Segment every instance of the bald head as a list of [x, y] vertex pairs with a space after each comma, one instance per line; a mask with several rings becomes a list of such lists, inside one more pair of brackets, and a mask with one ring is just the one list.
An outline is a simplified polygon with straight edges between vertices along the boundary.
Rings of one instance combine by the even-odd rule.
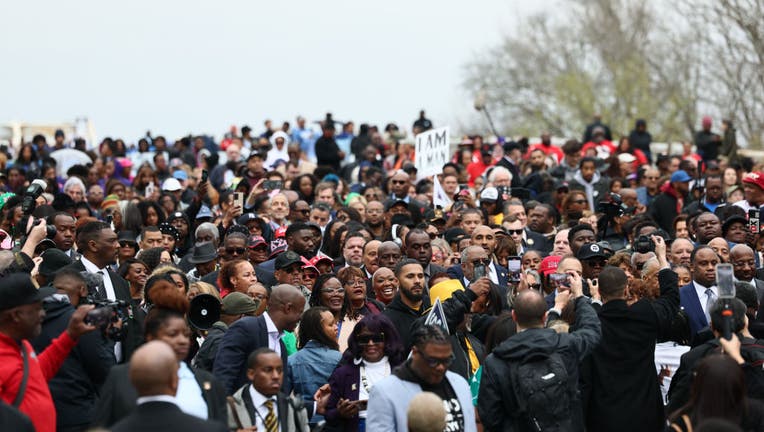
[[442, 398], [431, 392], [421, 392], [411, 399], [408, 408], [407, 414], [408, 430], [412, 432], [439, 432], [445, 430], [446, 414]]
[[269, 300], [269, 307], [275, 307], [281, 305], [292, 303], [292, 304], [297, 303], [301, 299], [305, 300], [300, 290], [296, 286], [288, 284], [280, 284], [272, 287], [271, 294]]
[[512, 314], [513, 319], [519, 327], [525, 328], [542, 327], [546, 316], [547, 306], [545, 299], [538, 291], [529, 289], [519, 293], [514, 302]]
[[129, 372], [129, 377], [139, 396], [147, 396], [166, 395], [175, 396], [178, 385], [178, 361], [172, 348], [165, 342], [154, 340], [146, 343], [136, 350], [130, 359]]
[[391, 269], [395, 268], [396, 265], [400, 259], [402, 254], [401, 249], [395, 242], [389, 241], [385, 241], [380, 244], [377, 250], [378, 261], [380, 267], [386, 267]]
[[755, 261], [755, 255], [753, 249], [745, 244], [738, 244], [731, 248], [729, 255], [730, 262], [733, 266], [734, 275], [738, 280], [747, 282], [754, 280], [756, 268]]

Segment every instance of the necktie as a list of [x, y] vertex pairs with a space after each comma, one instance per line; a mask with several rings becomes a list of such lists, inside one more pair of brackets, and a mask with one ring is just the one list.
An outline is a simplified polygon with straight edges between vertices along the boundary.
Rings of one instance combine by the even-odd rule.
[[266, 401], [265, 400], [264, 404], [268, 410], [268, 412], [264, 420], [265, 432], [278, 432], [278, 421], [275, 414], [273, 407], [273, 400], [270, 399]]
[[715, 294], [711, 288], [707, 288], [705, 292], [707, 296], [706, 309], [706, 313], [705, 313], [708, 323], [710, 323], [710, 311], [716, 299], [716, 295]]
[[[103, 300], [107, 300], [107, 295], [105, 287], [105, 282], [102, 281], [99, 286], [97, 290], [97, 295], [99, 299]], [[108, 276], [107, 271], [102, 269], [98, 272], [103, 278], [107, 278]]]

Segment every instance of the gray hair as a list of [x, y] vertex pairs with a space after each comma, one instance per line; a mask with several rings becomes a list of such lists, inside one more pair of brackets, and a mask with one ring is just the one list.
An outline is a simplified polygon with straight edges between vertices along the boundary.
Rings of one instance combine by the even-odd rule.
[[467, 247], [462, 251], [461, 256], [461, 264], [465, 264], [467, 263], [469, 258], [468, 257], [470, 251], [473, 250], [478, 250], [483, 251], [484, 249], [480, 246], [479, 246], [472, 245]]
[[72, 186], [79, 186], [84, 194], [85, 194], [87, 190], [82, 180], [75, 176], [71, 176], [65, 183], [63, 187], [63, 191], [66, 193]]
[[641, 278], [645, 278], [651, 273], [660, 269], [660, 265], [659, 260], [655, 257], [651, 257], [645, 262], [641, 271]]
[[214, 243], [219, 243], [219, 231], [216, 225], [212, 223], [208, 222], [204, 222], [197, 227], [195, 231], [195, 237], [198, 237], [201, 232], [207, 231], [212, 233], [214, 238]]
[[492, 183], [493, 183], [498, 172], [499, 173], [504, 173], [508, 175], [510, 180], [511, 181], [513, 177], [511, 172], [508, 169], [501, 166], [497, 166], [492, 169], [492, 170], [488, 177], [488, 181]]

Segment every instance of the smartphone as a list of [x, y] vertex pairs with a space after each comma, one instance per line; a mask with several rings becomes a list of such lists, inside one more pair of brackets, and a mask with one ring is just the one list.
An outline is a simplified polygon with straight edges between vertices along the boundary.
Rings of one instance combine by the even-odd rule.
[[749, 231], [753, 234], [760, 234], [760, 209], [750, 209], [748, 212], [748, 225]]
[[155, 187], [154, 183], [149, 183], [146, 185], [145, 192], [145, 197], [150, 197], [154, 194], [156, 185]]
[[367, 410], [368, 402], [368, 400], [358, 400], [357, 403], [359, 410], [364, 411], [362, 410]]
[[552, 285], [559, 289], [562, 288], [569, 288], [568, 279], [568, 275], [566, 274], [554, 273], [549, 275], [549, 279]]
[[262, 185], [264, 190], [270, 191], [275, 190], [279, 190], [283, 189], [283, 182], [279, 180], [265, 180]]
[[508, 256], [507, 266], [509, 273], [510, 281], [515, 282], [520, 281], [521, 263], [521, 258], [518, 256]]
[[234, 206], [238, 206], [243, 212], [244, 206], [244, 193], [242, 192], [234, 192], [234, 197], [233, 204]]
[[208, 171], [206, 170], [202, 170], [201, 179], [202, 182], [206, 182], [208, 179]]
[[469, 190], [467, 189], [469, 188], [467, 184], [459, 184], [458, 187], [459, 187], [459, 191], [465, 190]]
[[484, 264], [478, 264], [474, 266], [473, 275], [473, 281], [475, 281], [481, 278], [486, 276], [486, 268]]
[[716, 282], [719, 292], [719, 297], [722, 298], [726, 297], [731, 298], [735, 297], [735, 290], [733, 270], [732, 264], [721, 263], [716, 266]]

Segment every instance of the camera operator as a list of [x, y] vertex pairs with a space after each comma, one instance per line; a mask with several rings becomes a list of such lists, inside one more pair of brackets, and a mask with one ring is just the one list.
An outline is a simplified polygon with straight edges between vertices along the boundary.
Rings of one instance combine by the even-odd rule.
[[682, 212], [691, 215], [700, 212], [709, 212], [714, 213], [718, 206], [724, 204], [723, 183], [720, 175], [707, 175], [703, 181], [697, 182], [695, 188], [700, 188], [703, 193], [700, 199], [692, 202], [686, 205]]
[[[92, 422], [98, 391], [102, 385], [109, 370], [115, 363], [114, 354], [108, 342], [98, 331], [82, 335], [55, 376], [48, 383], [57, 414], [56, 430], [61, 431], [79, 431], [87, 428]], [[36, 352], [42, 352], [67, 326], [76, 309], [85, 299], [88, 293], [85, 281], [80, 273], [71, 269], [60, 269], [52, 280], [56, 293], [42, 301], [45, 312], [41, 334], [31, 341]]]

